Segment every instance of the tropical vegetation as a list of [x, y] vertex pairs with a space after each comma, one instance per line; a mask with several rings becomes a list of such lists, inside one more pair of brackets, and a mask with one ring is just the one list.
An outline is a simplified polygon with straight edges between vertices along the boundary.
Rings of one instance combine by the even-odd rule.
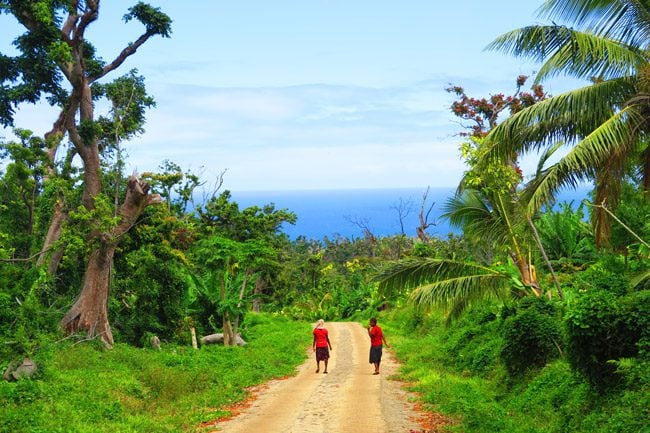
[[[246, 397], [248, 386], [291, 373], [304, 360], [308, 322], [316, 320], [364, 320], [379, 314], [403, 367], [400, 374], [418, 394], [426, 409], [444, 416], [447, 432], [647, 432], [650, 411], [650, 217], [647, 132], [649, 4], [637, 1], [549, 0], [539, 10], [551, 23], [511, 31], [489, 44], [494, 49], [543, 61], [528, 91], [528, 76], [517, 77], [514, 93], [474, 98], [459, 86], [451, 86], [451, 113], [463, 121], [459, 149], [467, 168], [455, 194], [444, 205], [444, 214], [459, 232], [442, 239], [428, 235], [430, 205], [423, 194], [419, 227], [405, 228], [398, 208], [401, 234], [376, 237], [366, 224], [361, 238], [289, 238], [283, 228], [296, 222], [297, 214], [269, 203], [241, 208], [227, 188], [224, 174], [212, 187], [199, 175], [164, 159], [155, 173], [125, 174], [125, 141], [137, 141], [156, 102], [136, 69], [107, 81], [149, 38], [171, 36], [172, 19], [157, 8], [137, 2], [123, 18], [143, 25], [142, 34], [106, 63], [85, 35], [100, 15], [99, 1], [10, 1], [0, 2], [0, 12], [13, 16], [26, 30], [15, 41], [16, 53], [0, 56], [0, 123], [13, 129], [13, 138], [0, 140], [0, 369], [0, 431], [12, 432], [103, 431], [191, 431], [227, 413], [227, 406]], [[46, 101], [58, 111], [51, 130], [40, 136], [14, 121], [21, 104]], [[592, 81], [584, 87], [555, 96], [546, 93], [541, 81], [561, 73]], [[594, 187], [587, 201], [558, 203], [557, 191], [582, 184]], [[537, 172], [525, 176], [518, 164], [522, 154], [538, 150]], [[200, 337], [221, 333], [224, 345], [202, 344]], [[15, 368], [27, 359], [38, 366], [29, 376]]]

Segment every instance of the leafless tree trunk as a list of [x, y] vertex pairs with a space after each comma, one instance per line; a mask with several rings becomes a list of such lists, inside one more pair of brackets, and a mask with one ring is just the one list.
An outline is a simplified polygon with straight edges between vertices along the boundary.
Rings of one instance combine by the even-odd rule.
[[541, 240], [538, 232], [530, 216], [528, 216], [527, 219], [535, 240], [535, 241], [550, 272], [559, 297], [561, 300], [563, 297], [563, 293], [559, 282], [544, 247]]
[[[237, 306], [239, 310], [242, 304], [245, 293], [247, 286], [247, 282], [249, 277], [253, 275], [252, 269], [249, 269], [245, 272], [239, 295], [239, 298]], [[233, 332], [234, 336], [238, 334], [240, 317], [239, 313], [235, 319]]]
[[261, 299], [260, 297], [263, 291], [266, 286], [266, 282], [263, 277], [258, 277], [255, 283], [254, 294], [253, 305], [252, 310], [258, 314], [261, 310]]
[[55, 275], [64, 253], [64, 247], [59, 247], [50, 253], [48, 253], [54, 246], [61, 236], [61, 232], [69, 217], [61, 200], [59, 199], [55, 203], [47, 234], [44, 241], [37, 263], [40, 266], [44, 264], [48, 259], [48, 274]]
[[405, 202], [401, 197], [399, 203], [390, 207], [397, 212], [400, 226], [400, 235], [398, 239], [396, 257], [397, 261], [401, 258], [402, 244], [406, 236], [404, 221], [413, 209], [413, 203], [409, 200]]
[[[228, 311], [224, 311], [222, 315], [223, 342], [224, 346], [230, 346], [235, 345], [235, 341], [234, 334], [232, 327], [232, 323], [230, 315]], [[220, 298], [221, 302], [225, 302], [226, 298], [226, 283], [225, 276], [222, 276], [220, 283]]]
[[[41, 249], [41, 252], [37, 261], [37, 266], [42, 266], [49, 257], [48, 266], [48, 274], [54, 275], [63, 256], [64, 252], [64, 248], [60, 246], [55, 250], [48, 254], [60, 238], [62, 229], [67, 221], [69, 216], [65, 205], [64, 198], [59, 195], [55, 200], [48, 230]], [[62, 109], [51, 130], [44, 135], [48, 148], [48, 165], [44, 179], [44, 185], [49, 180], [57, 176], [56, 169], [56, 154], [65, 131], [65, 115], [66, 111]]]
[[425, 212], [426, 204], [430, 187], [427, 187], [426, 191], [423, 193], [422, 202], [419, 214], [419, 220], [420, 224], [416, 229], [417, 237], [424, 243], [428, 242], [430, 236], [426, 233], [426, 229], [432, 226], [435, 226], [435, 222], [430, 222], [429, 219], [431, 213], [434, 207], [435, 203], [434, 201]]
[[365, 239], [369, 242], [370, 248], [369, 254], [370, 252], [371, 257], [375, 257], [375, 247], [378, 243], [378, 239], [374, 234], [371, 228], [368, 220], [364, 218], [355, 218], [347, 216], [345, 218], [351, 223], [357, 226], [363, 231]]
[[406, 234], [404, 224], [406, 217], [410, 214], [413, 209], [413, 204], [410, 200], [404, 201], [401, 197], [398, 203], [390, 207], [398, 213], [398, 219], [400, 226], [400, 233], [406, 237]]

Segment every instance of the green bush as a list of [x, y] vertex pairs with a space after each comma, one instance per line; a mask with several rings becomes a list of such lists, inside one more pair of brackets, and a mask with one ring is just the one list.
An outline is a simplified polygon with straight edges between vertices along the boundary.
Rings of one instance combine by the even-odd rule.
[[498, 330], [500, 323], [496, 318], [491, 306], [478, 306], [469, 310], [451, 327], [437, 330], [443, 350], [443, 362], [455, 370], [464, 374], [470, 373], [481, 375], [488, 375], [499, 361], [499, 351], [503, 344], [503, 340], [501, 334]]
[[[187, 313], [186, 304], [187, 278], [163, 248], [143, 248], [127, 255], [126, 260], [128, 267], [122, 278], [116, 278], [116, 295], [111, 299], [110, 312], [115, 330], [116, 340], [139, 346], [147, 345], [148, 335], [154, 334], [164, 341], [175, 341], [183, 318]], [[161, 261], [166, 264], [161, 266]]]
[[575, 277], [573, 283], [579, 291], [590, 290], [605, 290], [611, 293], [614, 293], [620, 296], [627, 294], [630, 290], [630, 282], [628, 276], [625, 275], [626, 269], [625, 262], [621, 260], [619, 256], [611, 255], [600, 257], [600, 261], [592, 265], [584, 271], [579, 273]]
[[636, 342], [639, 355], [646, 360], [650, 360], [650, 290], [643, 290], [643, 291], [632, 293], [621, 300], [621, 303], [624, 315], [623, 319], [625, 326], [630, 338]]
[[568, 359], [574, 369], [583, 373], [594, 386], [601, 390], [617, 385], [621, 379], [614, 361], [624, 358], [636, 357], [639, 353], [639, 344], [648, 341], [642, 337], [647, 334], [647, 317], [650, 310], [650, 297], [643, 291], [621, 299], [611, 292], [596, 290], [583, 294], [568, 313], [566, 319], [568, 342]]
[[503, 332], [505, 343], [501, 351], [501, 356], [510, 375], [522, 374], [532, 368], [539, 368], [560, 355], [561, 341], [561, 326], [556, 314], [555, 309], [551, 303], [542, 298], [529, 297], [521, 301], [517, 314], [509, 317], [504, 324]]
[[591, 387], [581, 375], [575, 373], [565, 360], [557, 360], [549, 363], [530, 377], [526, 383], [521, 383], [510, 395], [512, 400], [506, 402], [509, 412], [517, 414], [516, 424], [521, 425], [527, 425], [529, 429], [523, 431], [534, 431], [538, 433], [563, 432], [574, 432], [581, 431], [578, 427], [582, 419], [581, 415], [588, 411], [593, 400]]
[[[472, 308], [451, 326], [443, 328], [441, 315], [422, 316], [412, 309], [388, 313], [382, 322], [388, 330], [389, 340], [402, 364], [399, 375], [420, 395], [419, 400], [431, 411], [445, 415], [454, 421], [444, 431], [460, 431], [476, 433], [647, 433], [649, 399], [650, 370], [644, 356], [623, 359], [611, 365], [626, 379], [621, 387], [607, 393], [598, 393], [587, 378], [572, 368], [567, 359], [557, 359], [524, 375], [509, 376], [498, 352], [504, 347], [506, 321], [515, 321], [518, 317], [532, 315], [556, 318], [558, 308], [547, 300], [531, 298], [500, 308], [501, 318], [493, 319], [492, 308], [486, 305]], [[647, 336], [647, 293], [640, 292], [620, 299], [621, 311], [626, 311], [624, 322], [635, 323], [634, 329]], [[563, 323], [556, 319], [553, 324], [556, 330]], [[496, 354], [490, 355], [489, 348], [496, 348]], [[489, 362], [479, 367], [487, 358]]]

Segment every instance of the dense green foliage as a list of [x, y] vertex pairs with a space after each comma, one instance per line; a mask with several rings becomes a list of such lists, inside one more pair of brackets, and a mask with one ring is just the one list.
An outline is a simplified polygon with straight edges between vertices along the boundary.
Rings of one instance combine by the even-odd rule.
[[[596, 253], [589, 235], [581, 242], [590, 255], [574, 254], [558, 275], [564, 289], [564, 299], [527, 296], [472, 300], [453, 322], [438, 309], [422, 310], [409, 303], [410, 289], [380, 291], [373, 278], [376, 266], [401, 257], [461, 261], [472, 253], [465, 238], [431, 239], [429, 243], [393, 238], [288, 241], [272, 221], [271, 230], [249, 231], [251, 238], [234, 236], [221, 221], [272, 220], [274, 207], [258, 208], [242, 213], [226, 193], [216, 196], [207, 228], [192, 216], [170, 212], [175, 206], [150, 208], [124, 240], [116, 257], [114, 287], [110, 305], [118, 345], [110, 352], [91, 342], [72, 344], [73, 340], [61, 340], [56, 326], [65, 303], [75, 294], [60, 284], [80, 278], [74, 267], [60, 280], [52, 281], [43, 270], [28, 268], [22, 263], [3, 262], [1, 275], [6, 285], [0, 296], [0, 330], [4, 339], [2, 368], [25, 355], [33, 357], [41, 367], [36, 379], [1, 383], [3, 430], [21, 431], [65, 431], [68, 421], [78, 432], [98, 420], [109, 431], [174, 431], [214, 418], [225, 405], [244, 396], [246, 387], [270, 377], [290, 373], [290, 367], [304, 359], [305, 324], [293, 320], [361, 318], [387, 311], [382, 319], [404, 365], [403, 374], [430, 409], [456, 420], [449, 429], [468, 432], [639, 432], [647, 416], [649, 377], [648, 289], [634, 278], [648, 268], [648, 258], [637, 248], [634, 255]], [[202, 335], [221, 330], [222, 313], [228, 309], [242, 321], [239, 330], [250, 345], [243, 348], [205, 347], [196, 352], [190, 348], [190, 326]], [[251, 260], [245, 251], [259, 246], [255, 238], [274, 251], [261, 261]], [[544, 215], [555, 221], [562, 214], [575, 225], [577, 214], [563, 206]], [[263, 345], [256, 335], [269, 333], [283, 351], [281, 355]], [[292, 320], [280, 320], [249, 313], [257, 301], [261, 309]], [[152, 334], [164, 340], [162, 352], [146, 349]], [[215, 282], [218, 291], [203, 290], [197, 281]], [[246, 277], [251, 281], [239, 305], [239, 292]], [[212, 239], [213, 256], [202, 250], [205, 239]], [[645, 233], [644, 220], [630, 223], [632, 229]], [[228, 374], [213, 375], [215, 365], [224, 365]], [[563, 244], [551, 236], [543, 238], [546, 245]], [[220, 298], [218, 281], [224, 281], [226, 298]], [[557, 231], [557, 235], [574, 236], [575, 230]], [[540, 232], [551, 229], [540, 220]], [[548, 283], [548, 276], [542, 273], [539, 280]], [[285, 341], [284, 335], [301, 335]]]
[[643, 346], [647, 346], [650, 318], [650, 292], [646, 291], [618, 297], [610, 292], [597, 290], [581, 296], [567, 316], [568, 352], [568, 360], [576, 370], [581, 372], [599, 389], [613, 386], [622, 379], [619, 368], [611, 361], [629, 358], [636, 358]]
[[[150, 207], [123, 240], [115, 257], [113, 287], [109, 308], [118, 344], [111, 352], [83, 339], [61, 340], [57, 324], [81, 277], [77, 261], [85, 250], [79, 233], [66, 235], [71, 244], [57, 279], [52, 279], [45, 270], [21, 261], [0, 261], [0, 276], [5, 284], [0, 296], [2, 368], [26, 355], [34, 358], [41, 368], [35, 379], [1, 383], [4, 430], [14, 431], [64, 431], [68, 419], [79, 432], [90, 422], [100, 421], [108, 431], [172, 431], [212, 419], [225, 404], [244, 397], [244, 388], [272, 376], [287, 374], [304, 356], [304, 335], [284, 341], [284, 335], [306, 334], [304, 322], [319, 319], [360, 318], [380, 313], [404, 366], [402, 375], [411, 382], [429, 408], [456, 420], [450, 430], [470, 432], [638, 432], [643, 424], [649, 384], [648, 288], [642, 277], [650, 261], [635, 237], [616, 237], [630, 243], [625, 254], [598, 252], [583, 224], [583, 209], [563, 206], [545, 211], [537, 222], [541, 238], [558, 270], [565, 297], [536, 297], [526, 293], [511, 263], [490, 263], [494, 247], [486, 244], [473, 251], [469, 238], [452, 236], [426, 242], [402, 237], [310, 240], [301, 238], [291, 241], [281, 232], [281, 222], [292, 221], [292, 213], [269, 206], [240, 209], [227, 191], [215, 194], [195, 213], [184, 213], [183, 195], [169, 197], [168, 206]], [[408, 284], [381, 291], [375, 278], [377, 266], [402, 258], [461, 264], [468, 258], [480, 259], [484, 271], [500, 275], [511, 296], [468, 298], [464, 314], [446, 315], [444, 310], [418, 308], [411, 303], [413, 292]], [[196, 352], [190, 348], [190, 328], [195, 327], [199, 336], [220, 331], [226, 311], [250, 345], [243, 348], [205, 347]], [[256, 339], [256, 333], [275, 335], [284, 351], [281, 356]], [[152, 182], [165, 195], [191, 178], [183, 173], [165, 186]], [[628, 228], [647, 236], [646, 220], [630, 218]], [[153, 334], [164, 342], [161, 353], [147, 348]], [[632, 188], [629, 195], [638, 212], [647, 212]], [[212, 375], [214, 364], [227, 366], [228, 374]], [[284, 319], [250, 313], [255, 306]], [[624, 199], [619, 210], [622, 219], [629, 212]], [[549, 275], [541, 272], [538, 280], [550, 286]], [[283, 362], [256, 363], [255, 359], [276, 359]], [[580, 243], [570, 243], [579, 232]], [[30, 422], [32, 412], [41, 414]]]
[[[413, 313], [406, 310], [388, 314], [383, 319], [386, 331], [391, 336], [391, 342], [403, 364], [401, 375], [420, 396], [430, 410], [448, 415], [450, 431], [482, 433], [496, 432], [515, 433], [533, 432], [554, 433], [566, 432], [579, 433], [644, 432], [647, 427], [648, 408], [650, 404], [650, 360], [647, 356], [617, 362], [618, 370], [627, 385], [609, 389], [603, 393], [591, 385], [590, 380], [572, 367], [568, 360], [559, 354], [557, 347], [548, 362], [544, 362], [533, 352], [529, 352], [531, 364], [520, 363], [516, 365], [527, 369], [512, 370], [510, 357], [504, 357], [502, 352], [513, 346], [507, 331], [514, 317], [527, 316], [533, 311], [544, 317], [552, 308], [530, 306], [513, 317], [499, 303], [472, 309], [452, 326], [444, 326], [441, 315], [433, 314], [424, 319], [413, 320]], [[555, 313], [551, 315], [556, 318], [556, 326], [565, 326]]]

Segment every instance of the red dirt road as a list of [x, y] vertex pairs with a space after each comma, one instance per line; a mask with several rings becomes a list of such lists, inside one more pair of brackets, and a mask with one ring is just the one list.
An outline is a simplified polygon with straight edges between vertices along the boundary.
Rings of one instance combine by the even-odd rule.
[[[366, 329], [357, 323], [345, 322], [326, 323], [333, 349], [329, 362], [328, 374], [319, 373], [315, 373], [316, 366], [314, 354], [301, 366], [296, 376], [283, 380], [272, 381], [266, 386], [260, 388], [251, 404], [235, 417], [215, 424], [213, 432], [242, 433], [260, 432], [265, 433], [403, 433], [424, 431], [417, 420], [422, 419], [413, 402], [414, 397], [403, 389], [400, 382], [388, 379], [396, 372], [398, 366], [389, 351], [384, 350], [380, 375], [373, 375], [373, 366], [368, 363], [369, 339]], [[390, 345], [390, 335], [386, 336]]]

